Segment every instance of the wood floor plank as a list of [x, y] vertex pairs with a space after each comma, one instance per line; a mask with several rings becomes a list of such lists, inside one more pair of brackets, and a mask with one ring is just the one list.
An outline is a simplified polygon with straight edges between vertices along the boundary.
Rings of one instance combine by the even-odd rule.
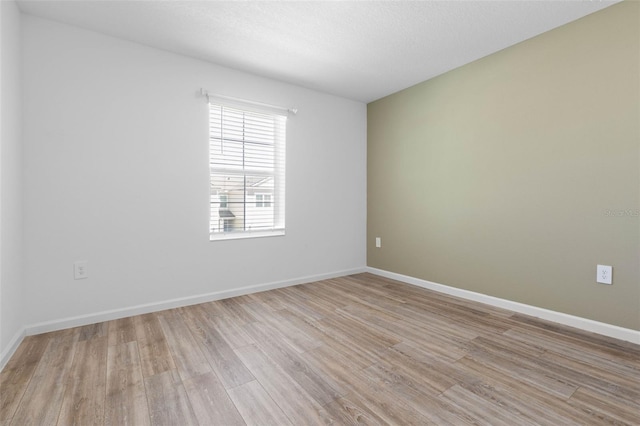
[[169, 426], [178, 425], [183, 426], [198, 425], [199, 423], [192, 408], [188, 397], [179, 374], [176, 370], [171, 370], [144, 379], [149, 409], [151, 426]]
[[502, 335], [486, 336], [481, 336], [470, 342], [470, 349], [477, 348], [483, 348], [487, 350], [495, 350], [512, 359], [520, 359], [524, 358], [529, 359], [540, 359], [547, 352], [546, 348], [527, 342], [513, 339], [508, 336]]
[[370, 410], [366, 408], [366, 404], [353, 402], [353, 398], [345, 397], [341, 397], [329, 404], [325, 405], [325, 409], [336, 419], [336, 424], [343, 425], [383, 425], [387, 424], [383, 419]]
[[363, 370], [352, 372], [349, 380], [352, 391], [346, 398], [358, 400], [386, 422], [390, 424], [401, 424], [422, 425], [430, 423], [426, 417], [410, 403], [408, 399], [425, 396], [402, 384], [390, 379], [385, 375], [380, 375], [370, 367]]
[[[517, 394], [508, 389], [503, 388], [489, 383], [485, 380], [479, 380], [474, 382], [461, 382], [459, 386], [492, 404], [507, 412], [507, 418], [518, 419], [520, 422], [530, 424], [550, 424], [577, 425], [582, 420], [574, 415], [569, 416], [565, 415], [561, 415], [557, 412], [551, 413], [540, 404], [528, 398], [523, 398], [521, 394]], [[563, 405], [564, 401], [557, 400], [557, 405]]]
[[445, 336], [425, 327], [423, 322], [414, 320], [410, 317], [391, 312], [374, 304], [365, 303], [361, 304], [351, 304], [339, 310], [355, 318], [360, 318], [360, 320], [387, 333], [394, 333], [396, 337], [404, 342], [412, 342], [413, 345], [438, 354], [443, 357], [449, 358], [453, 361], [460, 358], [466, 354], [470, 347], [470, 339], [453, 336]]
[[487, 398], [483, 398], [484, 395], [479, 395], [483, 390], [481, 385], [476, 384], [469, 389], [458, 385], [453, 386], [438, 397], [443, 399], [452, 405], [470, 414], [476, 421], [478, 425], [497, 426], [532, 426], [536, 424], [529, 419], [523, 416], [515, 409], [505, 408], [504, 404], [495, 403]]
[[436, 395], [442, 392], [466, 378], [464, 374], [458, 371], [447, 362], [442, 362], [426, 353], [421, 351], [406, 344], [400, 343], [390, 348], [381, 356], [381, 360], [375, 365], [379, 368], [384, 368], [388, 369], [395, 374], [401, 377], [406, 377], [408, 381], [415, 382], [417, 386], [427, 395]]
[[461, 341], [468, 341], [480, 336], [482, 332], [467, 327], [457, 323], [445, 317], [438, 315], [431, 311], [425, 310], [419, 307], [411, 306], [406, 304], [393, 309], [392, 312], [422, 324], [429, 324], [429, 329], [432, 334], [439, 334], [443, 336], [455, 338]]
[[21, 426], [26, 425], [55, 425], [59, 415], [64, 395], [67, 377], [73, 362], [73, 357], [78, 339], [78, 334], [76, 330], [70, 333], [57, 333], [50, 338], [47, 346], [36, 368], [12, 420], [11, 425]]
[[214, 425], [218, 424], [232, 426], [245, 424], [236, 407], [229, 397], [223, 385], [214, 373], [210, 372], [184, 381], [184, 386], [197, 419], [200, 425]]
[[60, 414], [58, 420], [58, 425], [104, 425], [104, 411], [105, 407], [107, 350], [108, 342], [106, 335], [100, 338], [93, 338], [78, 342], [75, 351], [73, 364], [70, 371]]
[[255, 302], [261, 303], [265, 306], [272, 312], [280, 310], [284, 308], [284, 300], [286, 296], [286, 293], [280, 293], [278, 289], [271, 291], [260, 292], [246, 295], [251, 298]]
[[234, 351], [221, 334], [216, 325], [216, 320], [202, 315], [200, 311], [195, 311], [187, 319], [192, 334], [199, 345], [201, 350], [211, 367], [226, 389], [232, 388], [254, 380], [254, 377], [244, 364], [243, 364]]
[[373, 358], [378, 359], [380, 354], [384, 352], [389, 347], [400, 342], [398, 339], [388, 338], [384, 334], [377, 331], [372, 327], [363, 326], [359, 323], [355, 323], [344, 318], [328, 318], [318, 321], [318, 323], [325, 333], [334, 336], [341, 335], [343, 341], [348, 342], [350, 346], [355, 347], [359, 350], [368, 354]]
[[[369, 398], [368, 406], [377, 405], [381, 411], [376, 408], [371, 408], [391, 423], [404, 422], [415, 424], [436, 424], [423, 414], [422, 404], [415, 404], [414, 402], [430, 398], [437, 395], [418, 386], [407, 377], [397, 374], [389, 368], [377, 363], [363, 370], [356, 375], [356, 379], [352, 379], [363, 397]], [[348, 396], [353, 398], [357, 388], [352, 386], [353, 392]], [[368, 389], [362, 393], [361, 389]]]
[[105, 406], [105, 425], [150, 425], [150, 419], [138, 347], [137, 342], [130, 342], [108, 347], [107, 366], [107, 390]]
[[[370, 346], [378, 346], [385, 349], [394, 345], [402, 341], [401, 337], [396, 333], [384, 328], [376, 326], [367, 320], [342, 309], [338, 309], [334, 317], [336, 322], [342, 322], [356, 330], [358, 337], [371, 339]], [[322, 322], [328, 322], [325, 318]]]
[[249, 334], [257, 341], [257, 346], [259, 347], [290, 376], [313, 398], [321, 405], [327, 404], [342, 396], [343, 396], [312, 369], [309, 367], [299, 353], [286, 343], [279, 343], [286, 339], [277, 331], [272, 329], [267, 325], [259, 323], [246, 324], [245, 328]]
[[331, 423], [332, 420], [326, 410], [311, 397], [283, 370], [273, 362], [256, 346], [251, 345], [236, 349], [238, 355], [270, 396], [280, 407], [293, 424], [320, 425]]
[[622, 360], [631, 362], [636, 366], [640, 366], [640, 353], [638, 353], [638, 345], [610, 337], [574, 328], [560, 324], [521, 314], [516, 313], [510, 318], [518, 324], [512, 328], [525, 328], [528, 330], [544, 331], [542, 334], [546, 336], [558, 338], [567, 345], [589, 351], [589, 353], [600, 354], [605, 358], [618, 358]]
[[0, 374], [0, 425], [8, 424], [12, 418], [16, 410], [36, 368], [46, 348], [49, 341], [49, 337], [37, 336], [27, 336], [17, 350]]
[[278, 293], [282, 308], [280, 309], [288, 309], [306, 317], [316, 320], [321, 319], [328, 315], [332, 314], [333, 310], [325, 304], [320, 303], [315, 299], [306, 298], [300, 291], [296, 291], [295, 288], [286, 288], [284, 289], [278, 289]]
[[156, 313], [135, 316], [134, 321], [141, 362], [141, 366], [144, 377], [149, 377], [167, 371], [175, 369], [175, 364], [172, 357], [164, 334]]
[[351, 303], [336, 310], [369, 323], [374, 320], [378, 320], [375, 322], [380, 326], [384, 325], [397, 324], [404, 318], [401, 315], [395, 314], [378, 304], [371, 296], [364, 298], [356, 303]]
[[373, 363], [364, 366], [345, 357], [342, 352], [326, 345], [324, 345], [306, 352], [301, 355], [307, 365], [323, 377], [326, 382], [341, 395], [346, 395], [350, 393], [352, 389], [350, 381], [351, 373], [373, 365]]
[[182, 316], [175, 310], [167, 310], [159, 314], [158, 317], [161, 327], [167, 340], [167, 344], [175, 364], [182, 380], [201, 375], [211, 371], [211, 366], [202, 352], [197, 342], [190, 331]]
[[108, 325], [104, 322], [100, 322], [79, 327], [79, 341], [89, 340], [96, 338], [106, 337], [108, 332]]
[[541, 424], [557, 424], [578, 426], [591, 423], [589, 418], [567, 404], [565, 398], [559, 397], [546, 392], [525, 382], [513, 378], [508, 371], [500, 371], [466, 357], [456, 362], [456, 367], [467, 373], [472, 378], [467, 382], [471, 384], [480, 381], [513, 395], [522, 401], [526, 401], [529, 410], [540, 413], [538, 420]]
[[640, 400], [631, 401], [627, 400], [621, 400], [614, 395], [603, 391], [580, 387], [572, 396], [568, 401], [568, 404], [591, 416], [594, 423], [598, 422], [609, 423], [613, 424], [618, 423], [630, 425], [640, 425]]
[[134, 321], [134, 317], [128, 317], [109, 321], [107, 323], [109, 345], [113, 345], [131, 342], [137, 340]]
[[[330, 316], [335, 309], [342, 307], [354, 302], [354, 298], [349, 295], [334, 290], [329, 281], [320, 281], [322, 282], [312, 283], [302, 286], [297, 286], [291, 290], [285, 289], [289, 293], [295, 295], [298, 300], [309, 300], [317, 305], [319, 318], [313, 319], [320, 319], [325, 316]], [[300, 303], [307, 303], [306, 302], [298, 302]]]
[[572, 358], [552, 353], [545, 353], [540, 357], [541, 367], [562, 377], [575, 383], [579, 383], [581, 387], [588, 388], [598, 391], [609, 393], [620, 399], [624, 399], [630, 402], [636, 401], [640, 401], [640, 372], [636, 373], [632, 372], [625, 374], [624, 369], [621, 371], [613, 372], [608, 369], [602, 369], [601, 365], [581, 362]]
[[638, 350], [626, 350], [623, 356], [618, 350], [611, 350], [606, 346], [600, 346], [591, 342], [580, 342], [573, 338], [565, 339], [559, 338], [560, 334], [531, 326], [522, 329], [521, 327], [515, 327], [502, 334], [513, 339], [543, 347], [548, 351], [573, 357], [573, 358], [585, 360], [587, 362], [599, 365], [612, 365], [615, 370], [623, 366], [636, 374], [640, 369], [640, 355]]
[[175, 310], [181, 315], [186, 323], [190, 317], [197, 316], [204, 317], [214, 322], [216, 322], [220, 317], [224, 315], [221, 309], [221, 305], [222, 301], [215, 301], [196, 305], [192, 305], [185, 307], [176, 308]]
[[[328, 280], [329, 284], [337, 294], [348, 298], [349, 304], [360, 301], [362, 294], [373, 295], [375, 299], [386, 304], [391, 304], [396, 306], [408, 303], [411, 298], [407, 291], [409, 289], [403, 287], [404, 292], [393, 292], [389, 290], [386, 282], [379, 279], [379, 277], [374, 277], [377, 279], [364, 279], [358, 278], [368, 275], [366, 274], [351, 276]], [[417, 295], [421, 297], [424, 293]]]
[[378, 361], [381, 352], [380, 348], [370, 348], [361, 345], [354, 341], [349, 335], [345, 335], [341, 330], [334, 329], [317, 321], [316, 324], [321, 332], [326, 336], [322, 341], [327, 346], [345, 358], [351, 363], [358, 365], [360, 368], [364, 368]]
[[[403, 300], [407, 305], [417, 307], [423, 310], [433, 312], [448, 317], [460, 315], [461, 319], [465, 317], [472, 318], [476, 320], [487, 319], [494, 317], [499, 317], [503, 320], [512, 316], [513, 312], [487, 305], [462, 299], [414, 286], [407, 285], [391, 280], [387, 280], [385, 284], [380, 288], [381, 293], [389, 297], [395, 296]], [[349, 282], [356, 282], [360, 281], [360, 284], [365, 286], [368, 281], [367, 274], [360, 276], [348, 277]]]
[[298, 313], [290, 311], [287, 309], [283, 309], [273, 314], [276, 319], [283, 324], [284, 327], [294, 327], [307, 336], [312, 340], [321, 341], [327, 337], [325, 333], [322, 332], [318, 326], [317, 321], [303, 316]]
[[285, 309], [273, 314], [281, 321], [284, 319], [287, 325], [283, 327], [293, 326], [299, 330], [311, 339], [315, 341], [312, 348], [301, 352], [303, 353], [316, 350], [323, 345], [332, 347], [337, 352], [354, 363], [358, 364], [359, 368], [367, 367], [379, 359], [374, 353], [363, 348], [358, 348], [353, 345], [349, 338], [336, 330], [332, 330], [322, 325], [317, 321], [312, 319], [302, 317], [299, 313], [290, 311]]
[[414, 324], [407, 323], [399, 326], [407, 337], [403, 341], [402, 343], [415, 348], [423, 352], [439, 359], [446, 360], [453, 362], [465, 356], [472, 347], [471, 340], [463, 339], [453, 335], [445, 335], [438, 331], [435, 331], [423, 326], [422, 329]]
[[307, 350], [312, 349], [320, 345], [321, 343], [313, 339], [302, 331], [294, 327], [289, 327], [284, 323], [280, 321], [267, 309], [261, 303], [255, 302], [244, 306], [256, 320], [255, 322], [262, 322], [269, 325], [282, 333], [284, 339], [288, 341], [291, 346], [295, 348], [299, 352], [303, 352]]
[[229, 299], [225, 299], [215, 302], [216, 306], [220, 313], [229, 317], [233, 317], [238, 323], [238, 324], [242, 326], [248, 323], [253, 322], [256, 320], [248, 311], [244, 309], [243, 304], [236, 298], [231, 298]]
[[216, 317], [215, 326], [227, 343], [233, 349], [256, 343], [234, 319], [224, 315]]
[[278, 405], [273, 400], [264, 389], [256, 380], [228, 390], [230, 397], [240, 413], [243, 419], [248, 426], [284, 426], [292, 424]]
[[436, 426], [445, 425], [454, 425], [458, 426], [465, 425], [478, 425], [479, 421], [473, 414], [456, 406], [454, 406], [443, 400], [438, 398], [425, 398], [420, 394], [406, 400], [406, 403], [419, 412], [424, 417], [427, 424], [432, 424]]
[[516, 379], [527, 383], [549, 393], [561, 398], [569, 398], [577, 389], [579, 385], [570, 379], [546, 369], [539, 363], [523, 359], [517, 360], [513, 359], [499, 351], [492, 351], [484, 349], [475, 349], [467, 355], [467, 357], [501, 371], [507, 372]]

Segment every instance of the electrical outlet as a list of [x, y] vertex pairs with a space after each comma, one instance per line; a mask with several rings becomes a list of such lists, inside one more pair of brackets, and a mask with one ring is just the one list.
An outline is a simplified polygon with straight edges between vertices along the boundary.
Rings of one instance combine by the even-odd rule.
[[376, 237], [375, 240], [376, 248], [381, 248], [381, 239], [380, 237]]
[[596, 279], [597, 283], [612, 285], [612, 266], [604, 265], [597, 265], [597, 275]]
[[88, 277], [87, 261], [76, 261], [74, 264], [74, 279], [76, 280], [89, 278]]

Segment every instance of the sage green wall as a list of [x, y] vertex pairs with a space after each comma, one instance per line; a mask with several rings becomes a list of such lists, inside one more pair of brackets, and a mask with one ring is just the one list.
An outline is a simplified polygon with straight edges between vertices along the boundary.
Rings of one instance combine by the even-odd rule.
[[[608, 8], [368, 105], [368, 266], [640, 331], [640, 22], [640, 4], [624, 2]], [[598, 263], [614, 266], [613, 286], [595, 284], [595, 268]], [[382, 248], [375, 248], [375, 237], [382, 237]]]

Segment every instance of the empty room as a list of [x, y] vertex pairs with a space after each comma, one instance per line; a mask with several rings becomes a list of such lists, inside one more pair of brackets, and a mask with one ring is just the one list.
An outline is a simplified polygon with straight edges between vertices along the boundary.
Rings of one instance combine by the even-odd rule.
[[474, 425], [640, 425], [640, 2], [629, 1], [121, 1], [0, 0], [0, 425]]

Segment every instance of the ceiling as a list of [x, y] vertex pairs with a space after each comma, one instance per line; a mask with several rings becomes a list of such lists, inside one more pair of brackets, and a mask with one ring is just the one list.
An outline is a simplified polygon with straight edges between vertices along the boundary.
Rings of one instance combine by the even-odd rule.
[[23, 12], [73, 25], [161, 49], [193, 57], [232, 68], [363, 102], [369, 102], [406, 88], [609, 6], [618, 1], [517, 1], [200, 1], [178, 0], [169, 1], [21, 0], [17, 3]]

